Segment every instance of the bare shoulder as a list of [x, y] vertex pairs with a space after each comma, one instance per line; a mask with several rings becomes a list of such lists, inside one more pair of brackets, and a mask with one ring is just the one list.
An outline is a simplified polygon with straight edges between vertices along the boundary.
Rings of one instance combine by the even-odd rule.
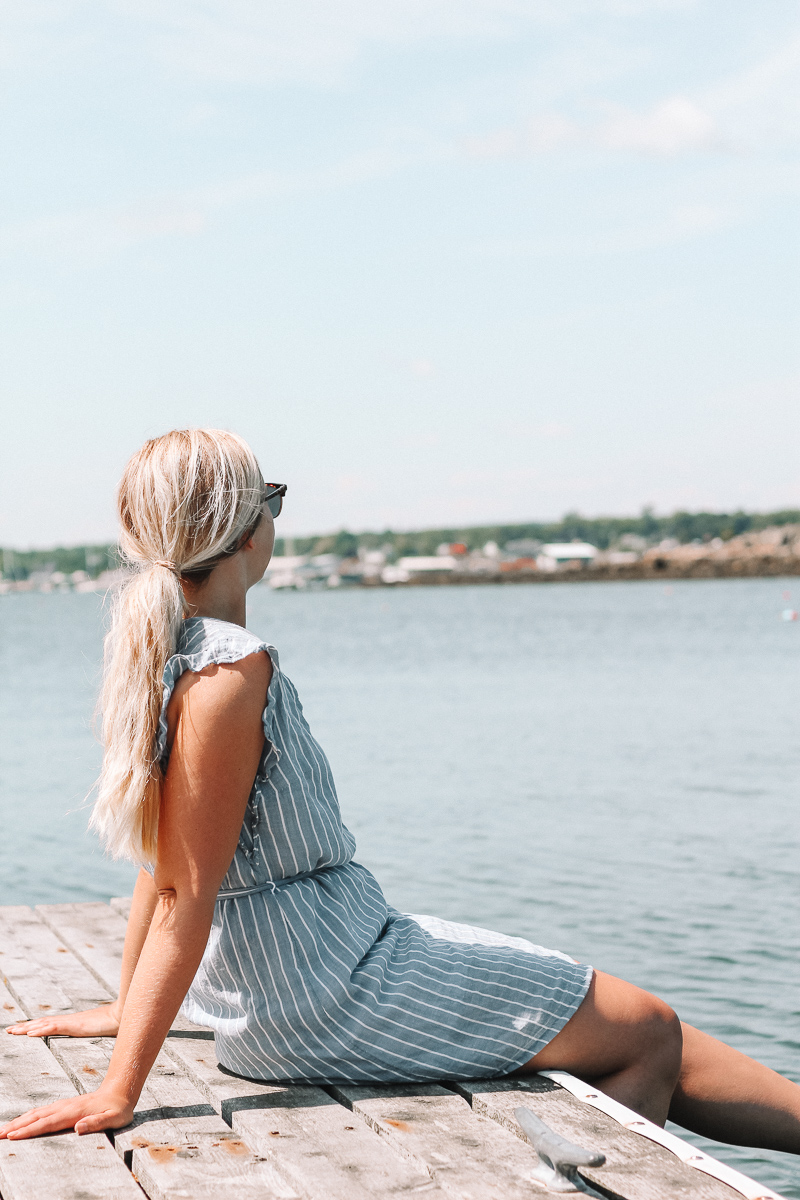
[[272, 675], [272, 663], [266, 651], [260, 650], [232, 663], [211, 664], [199, 671], [186, 670], [176, 683], [167, 711], [168, 733], [168, 745], [171, 745], [181, 715], [191, 709], [193, 722], [205, 718], [217, 720], [226, 716], [235, 721], [259, 718], [266, 704], [268, 690]]

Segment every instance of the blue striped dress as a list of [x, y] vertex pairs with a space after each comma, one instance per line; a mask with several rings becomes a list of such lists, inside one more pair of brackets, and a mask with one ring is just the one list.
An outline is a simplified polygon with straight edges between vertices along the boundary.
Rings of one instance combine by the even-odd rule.
[[578, 1008], [590, 984], [592, 968], [524, 940], [428, 917], [400, 913], [388, 905], [373, 874], [353, 860], [355, 840], [343, 824], [329, 763], [311, 733], [294, 686], [280, 668], [277, 650], [240, 626], [204, 617], [185, 621], [178, 650], [166, 663], [158, 754], [167, 767], [167, 704], [182, 672], [237, 661], [259, 650], [269, 653], [273, 670], [263, 717], [265, 744], [234, 857], [220, 889], [206, 951], [182, 1008], [190, 1019], [213, 1029], [219, 1063], [236, 1074], [264, 1080], [301, 1080], [315, 1083], [454, 1080], [498, 1076], [519, 1067], [546, 1045]]

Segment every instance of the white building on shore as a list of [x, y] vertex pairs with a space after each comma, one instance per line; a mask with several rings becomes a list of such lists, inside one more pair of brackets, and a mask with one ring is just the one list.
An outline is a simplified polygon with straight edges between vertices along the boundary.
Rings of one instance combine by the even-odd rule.
[[588, 566], [593, 562], [598, 553], [597, 548], [589, 543], [581, 542], [570, 542], [568, 543], [551, 543], [543, 545], [539, 554], [536, 559], [537, 569], [545, 571], [554, 571], [568, 563], [574, 563], [581, 566]]

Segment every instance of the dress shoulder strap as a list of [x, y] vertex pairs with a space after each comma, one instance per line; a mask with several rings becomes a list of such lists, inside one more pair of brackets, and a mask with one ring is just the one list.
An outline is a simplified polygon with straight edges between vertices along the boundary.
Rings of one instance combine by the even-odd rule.
[[173, 657], [184, 661], [183, 669], [200, 670], [213, 663], [232, 663], [260, 650], [275, 651], [272, 647], [246, 628], [232, 623], [212, 618], [198, 617], [184, 621], [176, 653]]
[[[171, 656], [165, 665], [163, 677], [163, 697], [157, 739], [156, 756], [163, 764], [167, 746], [167, 709], [177, 680], [186, 670], [199, 671], [212, 664], [230, 664], [259, 651], [267, 651], [274, 667], [270, 693], [274, 695], [274, 688], [278, 686], [279, 668], [278, 654], [274, 647], [243, 627], [215, 618], [188, 618], [183, 625], [176, 653]], [[265, 726], [267, 713], [265, 708]]]

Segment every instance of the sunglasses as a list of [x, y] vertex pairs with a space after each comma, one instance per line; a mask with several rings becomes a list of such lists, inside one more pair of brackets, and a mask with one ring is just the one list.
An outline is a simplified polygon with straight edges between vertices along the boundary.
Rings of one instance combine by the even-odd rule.
[[283, 498], [287, 490], [287, 485], [283, 484], [269, 483], [264, 483], [265, 491], [262, 499], [262, 503], [266, 503], [273, 520], [279, 516], [282, 510], [283, 502]]

